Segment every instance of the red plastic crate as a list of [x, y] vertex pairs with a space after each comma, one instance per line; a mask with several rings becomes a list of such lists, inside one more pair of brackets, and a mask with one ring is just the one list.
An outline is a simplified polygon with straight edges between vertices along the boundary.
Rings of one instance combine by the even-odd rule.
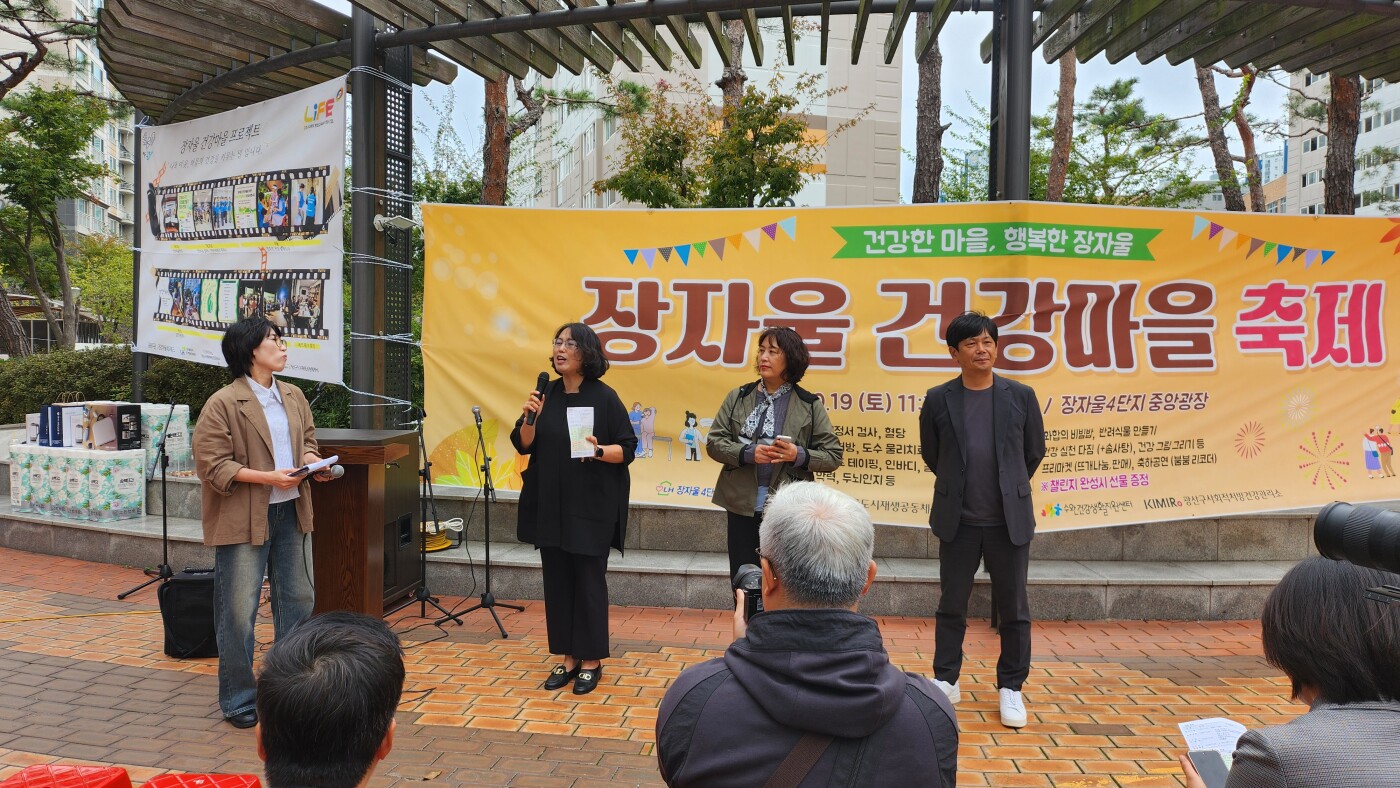
[[0, 788], [133, 788], [125, 768], [110, 766], [89, 766], [45, 764], [30, 766], [0, 783]]
[[262, 788], [258, 776], [246, 774], [164, 774], [156, 777], [144, 784], [144, 788]]

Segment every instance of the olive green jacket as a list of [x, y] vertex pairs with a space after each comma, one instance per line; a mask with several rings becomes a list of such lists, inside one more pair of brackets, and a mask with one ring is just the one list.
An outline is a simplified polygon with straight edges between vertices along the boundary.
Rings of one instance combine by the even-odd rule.
[[[757, 465], [743, 463], [742, 456], [746, 445], [740, 438], [745, 421], [757, 404], [757, 380], [730, 392], [722, 403], [706, 438], [706, 453], [722, 465], [712, 501], [729, 512], [744, 516], [753, 516], [758, 492]], [[775, 463], [770, 483], [770, 495], [787, 482], [795, 480], [811, 481], [815, 473], [830, 472], [841, 466], [844, 450], [820, 398], [798, 386], [793, 386], [783, 424], [777, 427], [777, 433], [791, 437], [806, 453], [806, 464], [801, 467], [788, 463]]]

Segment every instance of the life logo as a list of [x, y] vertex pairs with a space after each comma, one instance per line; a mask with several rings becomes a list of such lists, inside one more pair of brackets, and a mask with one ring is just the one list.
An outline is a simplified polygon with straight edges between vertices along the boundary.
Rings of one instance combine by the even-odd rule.
[[1042, 517], [1057, 517], [1062, 516], [1063, 512], [1062, 505], [1057, 503], [1058, 504], [1049, 504], [1043, 507], [1041, 514]]
[[672, 494], [675, 489], [673, 484], [668, 481], [664, 481], [656, 486], [656, 491], [659, 496], [668, 496]]
[[337, 91], [336, 95], [332, 98], [306, 105], [304, 109], [303, 118], [308, 127], [318, 126], [333, 119], [337, 105], [343, 103], [344, 89], [342, 88]]

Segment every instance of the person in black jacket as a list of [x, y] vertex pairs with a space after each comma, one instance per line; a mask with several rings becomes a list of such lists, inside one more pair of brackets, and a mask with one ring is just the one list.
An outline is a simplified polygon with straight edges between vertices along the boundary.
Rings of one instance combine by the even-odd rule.
[[[723, 657], [686, 669], [664, 695], [655, 728], [660, 774], [669, 786], [716, 788], [768, 785], [956, 786], [958, 733], [953, 707], [928, 679], [892, 666], [875, 621], [854, 611], [876, 575], [871, 518], [857, 500], [816, 482], [791, 481], [769, 498], [761, 528], [762, 595], [765, 609], [745, 624], [743, 591], [736, 591], [735, 640]], [[797, 765], [784, 764], [790, 753]]]
[[968, 602], [979, 561], [984, 561], [991, 579], [993, 601], [998, 615], [1001, 650], [996, 672], [1002, 725], [1018, 728], [1028, 724], [1021, 688], [1029, 673], [1031, 657], [1031, 619], [1027, 588], [1029, 546], [1036, 524], [1030, 481], [1046, 453], [1045, 429], [1034, 389], [994, 374], [993, 368], [998, 356], [998, 328], [992, 319], [980, 313], [967, 312], [950, 321], [944, 338], [961, 375], [927, 391], [919, 417], [921, 456], [936, 478], [930, 524], [940, 543], [940, 597], [936, 614], [934, 670], [936, 683], [955, 705], [960, 697], [960, 679]]
[[[623, 550], [630, 491], [629, 464], [633, 461], [638, 441], [617, 392], [599, 380], [610, 366], [595, 331], [581, 323], [569, 323], [556, 331], [550, 365], [560, 376], [541, 391], [532, 391], [510, 437], [519, 454], [530, 456], [520, 494], [517, 538], [540, 550], [550, 653], [563, 655], [563, 664], [554, 667], [543, 686], [556, 691], [572, 681], [574, 694], [591, 693], [602, 677], [601, 660], [609, 655], [607, 564], [610, 549]], [[592, 431], [583, 438], [591, 451], [587, 457], [572, 457], [568, 418], [570, 412], [591, 417]], [[538, 414], [534, 425], [525, 423], [530, 413]]]

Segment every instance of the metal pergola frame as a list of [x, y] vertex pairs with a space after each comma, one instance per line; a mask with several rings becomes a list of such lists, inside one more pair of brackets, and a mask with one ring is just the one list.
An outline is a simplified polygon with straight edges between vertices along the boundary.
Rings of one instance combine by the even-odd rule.
[[[879, 53], [887, 64], [896, 56], [912, 13], [929, 11], [933, 23], [915, 40], [915, 57], [923, 59], [952, 12], [991, 12], [994, 31], [983, 44], [983, 57], [992, 63], [989, 199], [1014, 200], [1029, 198], [1031, 54], [1039, 47], [1048, 63], [1073, 50], [1081, 63], [1101, 54], [1114, 63], [1133, 53], [1144, 63], [1163, 57], [1170, 62], [1225, 63], [1400, 80], [1400, 0], [820, 0], [354, 0], [349, 18], [302, 0], [241, 0], [237, 6], [212, 0], [110, 0], [99, 19], [99, 42], [115, 85], [141, 110], [161, 123], [208, 114], [323, 81], [326, 66], [350, 61], [352, 104], [352, 260], [396, 258], [409, 250], [407, 231], [374, 229], [374, 216], [408, 215], [411, 153], [410, 97], [392, 92], [412, 83], [451, 82], [459, 65], [487, 79], [597, 67], [609, 71], [618, 60], [638, 71], [645, 56], [669, 71], [676, 47], [696, 67], [704, 52], [691, 26], [703, 27], [722, 62], [730, 58], [722, 27], [727, 20], [744, 20], [755, 62], [764, 58], [756, 20], [780, 17], [790, 63], [795, 17], [820, 17], [822, 64], [827, 57], [830, 17], [856, 16], [850, 59], [858, 63], [870, 15], [888, 15], [892, 21]], [[355, 394], [352, 427], [386, 427], [384, 408], [374, 408], [375, 397], [406, 384], [385, 371], [398, 352], [380, 339], [407, 326], [407, 303], [387, 303], [395, 287], [383, 267], [363, 264], [351, 268], [351, 387]], [[168, 21], [177, 32], [148, 69], [137, 55], [165, 42], [155, 19]], [[216, 23], [209, 57], [187, 39], [189, 30]], [[138, 356], [134, 393], [139, 399], [144, 358]], [[386, 126], [396, 124], [398, 140], [386, 139]], [[428, 58], [422, 50], [432, 49], [445, 60]], [[226, 58], [246, 43], [242, 58]], [[385, 81], [386, 65], [397, 73]]]

